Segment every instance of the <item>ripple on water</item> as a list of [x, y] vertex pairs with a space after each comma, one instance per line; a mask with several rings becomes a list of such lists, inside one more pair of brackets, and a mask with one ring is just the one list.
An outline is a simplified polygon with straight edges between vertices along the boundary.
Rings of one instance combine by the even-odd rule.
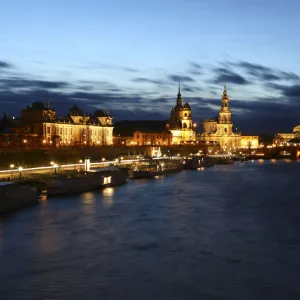
[[300, 237], [299, 233], [300, 205], [296, 181], [299, 173], [299, 164], [277, 162], [276, 164], [265, 162], [261, 164], [255, 162], [226, 166], [219, 166], [200, 172], [183, 172], [151, 181], [135, 181], [118, 188], [68, 197], [49, 200], [46, 205], [34, 207], [3, 220], [0, 235], [1, 254], [0, 259], [1, 295], [2, 299], [96, 299], [100, 297], [107, 299], [226, 299], [234, 300], [300, 299]]

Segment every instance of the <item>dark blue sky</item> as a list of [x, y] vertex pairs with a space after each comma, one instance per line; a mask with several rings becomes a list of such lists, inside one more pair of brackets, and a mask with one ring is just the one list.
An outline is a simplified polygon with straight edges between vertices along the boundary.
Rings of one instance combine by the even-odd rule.
[[35, 101], [49, 100], [59, 113], [65, 114], [69, 105], [76, 103], [89, 112], [97, 108], [108, 108], [117, 120], [124, 119], [167, 118], [177, 95], [177, 82], [181, 81], [183, 98], [190, 102], [194, 117], [199, 124], [203, 118], [215, 116], [218, 112], [224, 82], [227, 83], [233, 114], [233, 119], [241, 130], [248, 133], [259, 133], [291, 130], [293, 125], [300, 123], [299, 111], [300, 107], [300, 41], [299, 37], [300, 19], [300, 0], [253, 0], [249, 1], [231, 0], [211, 0], [207, 1], [189, 0], [155, 0], [151, 1], [125, 0], [53, 0], [49, 1], [31, 0], [2, 0], [0, 14], [0, 113], [18, 114], [21, 108]]

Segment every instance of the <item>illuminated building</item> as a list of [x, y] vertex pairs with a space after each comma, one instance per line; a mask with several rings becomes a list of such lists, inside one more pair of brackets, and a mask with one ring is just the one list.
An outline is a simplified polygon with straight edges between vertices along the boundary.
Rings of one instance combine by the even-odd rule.
[[257, 148], [258, 146], [259, 140], [258, 136], [241, 136], [241, 133], [235, 132], [233, 130], [233, 123], [231, 117], [231, 111], [229, 105], [229, 98], [227, 92], [226, 86], [225, 84], [221, 102], [221, 106], [218, 118], [212, 119], [204, 120], [202, 124], [203, 128], [203, 133], [199, 134], [197, 137], [198, 142], [202, 143], [211, 144], [219, 144], [221, 149], [231, 149], [243, 147], [248, 147]]
[[282, 144], [287, 143], [294, 139], [299, 138], [300, 138], [300, 125], [298, 125], [293, 128], [293, 132], [289, 133], [277, 133], [275, 136], [274, 140], [274, 144]]
[[114, 135], [113, 142], [115, 146], [159, 146], [157, 145], [163, 146], [163, 145], [167, 146], [171, 145], [172, 139], [172, 133], [166, 129], [166, 121], [154, 120], [142, 120], [130, 121], [120, 121], [115, 123], [114, 130]]
[[[71, 107], [67, 116], [65, 117], [58, 117], [55, 110], [51, 108], [49, 102], [45, 104], [37, 102], [21, 111], [20, 126], [17, 131], [23, 137], [23, 142], [30, 146], [33, 137], [39, 140], [39, 145], [48, 146], [91, 146], [112, 145], [113, 140], [112, 137], [113, 128], [112, 123], [112, 117], [110, 117], [108, 111], [96, 110], [93, 115], [83, 113], [79, 107], [75, 105]], [[26, 137], [30, 137], [27, 141]]]
[[169, 132], [158, 132], [160, 133], [153, 132], [149, 132], [135, 131], [133, 135], [133, 140], [134, 144], [139, 145], [164, 145], [168, 146], [171, 145], [172, 139], [172, 134]]
[[172, 135], [171, 133], [166, 131], [162, 132], [152, 132], [148, 130], [141, 130], [133, 132], [133, 136], [126, 136], [128, 137], [120, 136], [115, 136], [114, 139], [114, 145], [117, 146], [148, 146], [161, 145], [170, 146], [172, 141]]
[[190, 143], [196, 140], [196, 124], [192, 120], [192, 113], [190, 105], [186, 102], [183, 106], [182, 101], [182, 97], [180, 91], [180, 84], [179, 86], [177, 97], [177, 102], [175, 107], [171, 111], [169, 120], [167, 125], [167, 129], [172, 133], [172, 144]]

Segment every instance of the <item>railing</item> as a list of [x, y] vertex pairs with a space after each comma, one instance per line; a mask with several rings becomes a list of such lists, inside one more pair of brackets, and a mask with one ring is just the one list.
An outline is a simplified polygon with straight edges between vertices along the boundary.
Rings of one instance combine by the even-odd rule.
[[[85, 167], [85, 163], [77, 163], [73, 164], [66, 164], [60, 165], [56, 164], [49, 166], [36, 167], [28, 168], [19, 167], [6, 170], [0, 170], [0, 176], [8, 176], [16, 174], [19, 174], [20, 176], [25, 173], [35, 173], [33, 172], [43, 173], [47, 171], [51, 171], [51, 170], [55, 173], [59, 170], [71, 170], [81, 168], [79, 169], [84, 169]], [[96, 166], [103, 167], [108, 166], [112, 164], [119, 165], [126, 165], [131, 164], [135, 162], [138, 162], [142, 159], [117, 159], [111, 161], [91, 162], [90, 165], [92, 167], [98, 167]], [[175, 159], [179, 159], [181, 158], [175, 156], [173, 157], [169, 157], [153, 158], [158, 160]]]

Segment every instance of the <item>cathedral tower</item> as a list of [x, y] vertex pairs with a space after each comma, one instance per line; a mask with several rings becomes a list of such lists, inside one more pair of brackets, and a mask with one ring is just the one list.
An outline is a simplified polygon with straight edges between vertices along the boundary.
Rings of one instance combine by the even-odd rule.
[[176, 105], [171, 111], [170, 118], [167, 127], [172, 133], [172, 144], [179, 144], [183, 142], [190, 142], [195, 140], [195, 130], [192, 119], [191, 108], [188, 102], [183, 105], [181, 93], [180, 89], [180, 85], [179, 83]]
[[223, 96], [221, 101], [222, 105], [221, 108], [219, 112], [219, 123], [228, 124], [226, 123], [231, 123], [231, 111], [229, 107], [229, 99], [227, 94], [226, 85], [224, 85], [224, 87]]
[[224, 85], [223, 98], [222, 96], [221, 104], [221, 108], [219, 112], [218, 125], [217, 124], [218, 129], [218, 133], [224, 135], [231, 135], [232, 133], [232, 128], [233, 124], [231, 118], [231, 111], [229, 107], [229, 99], [227, 94], [226, 85]]

